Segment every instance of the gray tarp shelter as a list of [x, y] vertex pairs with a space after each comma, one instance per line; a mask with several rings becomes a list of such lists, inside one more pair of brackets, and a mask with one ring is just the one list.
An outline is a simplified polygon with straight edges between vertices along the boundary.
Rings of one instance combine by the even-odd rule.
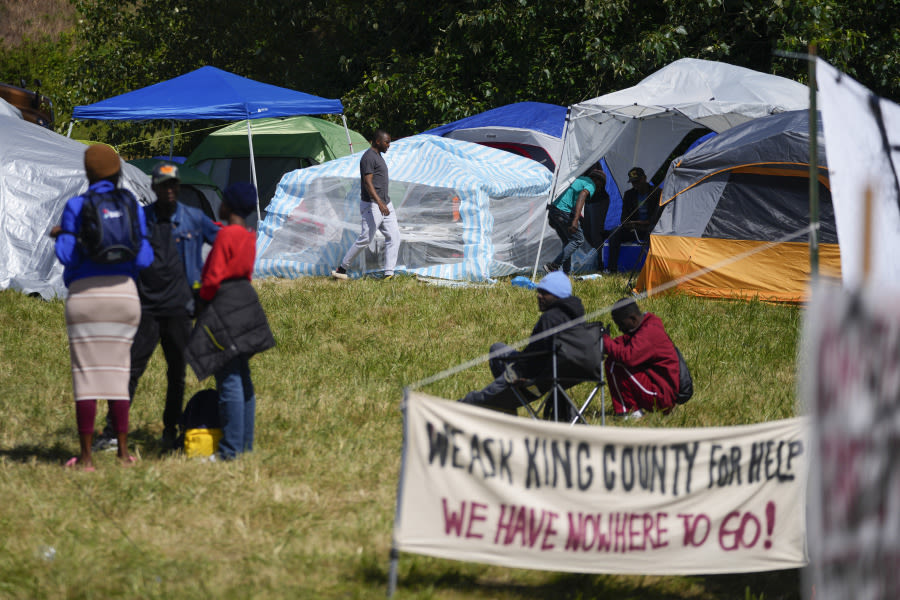
[[562, 191], [590, 165], [604, 156], [620, 189], [626, 189], [627, 171], [634, 166], [641, 166], [650, 177], [691, 130], [704, 127], [719, 133], [749, 120], [781, 112], [809, 108], [809, 91], [805, 85], [782, 77], [724, 63], [683, 57], [650, 75], [636, 85], [570, 106], [563, 141], [563, 149], [556, 175], [555, 190]]
[[205, 66], [180, 76], [89, 105], [75, 106], [72, 119], [125, 120], [193, 120], [200, 119], [233, 121], [246, 120], [251, 162], [251, 174], [256, 186], [256, 172], [253, 155], [251, 120], [260, 118], [324, 114], [341, 114], [347, 134], [348, 146], [351, 142], [341, 101], [337, 99], [328, 99], [252, 80], [209, 66]]
[[[52, 226], [59, 223], [67, 199], [87, 190], [88, 185], [84, 169], [85, 145], [17, 117], [0, 116], [0, 201], [0, 289], [16, 289], [28, 294], [38, 294], [46, 299], [65, 295], [66, 289], [62, 279], [62, 266], [56, 258], [54, 241], [47, 235]], [[148, 176], [134, 166], [123, 162], [120, 185], [132, 191], [144, 205], [155, 199]]]

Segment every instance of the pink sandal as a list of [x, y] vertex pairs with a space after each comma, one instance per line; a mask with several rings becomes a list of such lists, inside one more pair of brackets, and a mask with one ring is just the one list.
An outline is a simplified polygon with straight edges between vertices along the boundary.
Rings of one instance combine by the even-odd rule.
[[64, 465], [65, 468], [73, 469], [77, 469], [86, 472], [93, 472], [96, 470], [94, 466], [78, 467], [79, 462], [79, 457], [71, 457]]

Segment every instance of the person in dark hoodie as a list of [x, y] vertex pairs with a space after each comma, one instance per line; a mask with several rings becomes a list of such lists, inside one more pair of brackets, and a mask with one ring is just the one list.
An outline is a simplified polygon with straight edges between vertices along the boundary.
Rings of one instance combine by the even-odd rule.
[[569, 277], [562, 271], [553, 271], [544, 276], [537, 286], [537, 301], [541, 315], [533, 329], [529, 343], [520, 353], [507, 345], [499, 342], [492, 345], [490, 367], [495, 379], [483, 389], [468, 393], [460, 402], [513, 413], [521, 403], [510, 388], [522, 380], [539, 380], [536, 385], [518, 387], [527, 400], [535, 400], [548, 388], [551, 368], [552, 336], [547, 336], [537, 340], [532, 339], [544, 332], [583, 316], [585, 312], [581, 299], [573, 295]]
[[614, 305], [611, 315], [616, 325], [623, 334], [615, 339], [604, 333], [605, 369], [616, 416], [639, 418], [648, 411], [660, 411], [667, 414], [674, 407], [679, 381], [679, 360], [673, 343], [666, 332], [661, 319], [653, 313], [641, 311], [636, 302], [630, 298], [622, 298]]

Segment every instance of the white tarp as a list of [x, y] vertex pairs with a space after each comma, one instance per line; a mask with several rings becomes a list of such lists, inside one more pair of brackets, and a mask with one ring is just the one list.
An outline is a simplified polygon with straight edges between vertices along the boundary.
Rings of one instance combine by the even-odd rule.
[[21, 119], [25, 119], [22, 115], [21, 110], [11, 104], [4, 99], [0, 98], [0, 117], [11, 117]]
[[[397, 214], [401, 233], [397, 272], [451, 280], [479, 281], [522, 272], [534, 265], [547, 212], [545, 204], [552, 177], [550, 171], [534, 160], [478, 144], [430, 135], [417, 135], [395, 141], [383, 156], [389, 168], [389, 195]], [[256, 276], [294, 277], [309, 275], [326, 275], [335, 268], [360, 233], [360, 186], [359, 163], [362, 152], [285, 174], [258, 230]], [[360, 253], [358, 261], [350, 267], [351, 276], [382, 269], [384, 240], [379, 232], [368, 251]], [[558, 237], [548, 227], [541, 259], [550, 260], [560, 247]]]
[[900, 287], [900, 212], [900, 115], [900, 106], [877, 95], [819, 58], [817, 64], [817, 80], [819, 87], [819, 106], [822, 116], [837, 231], [841, 252], [841, 267], [844, 284], [851, 288], [858, 287], [863, 279], [865, 193], [868, 188], [872, 193], [871, 235], [869, 239], [871, 278], [881, 286]]
[[[54, 255], [54, 240], [47, 235], [52, 226], [58, 224], [66, 201], [71, 197], [86, 191], [88, 184], [85, 176], [83, 159], [86, 146], [40, 126], [16, 118], [0, 117], [0, 201], [0, 289], [17, 289], [25, 293], [36, 293], [46, 299], [66, 295], [62, 276], [62, 266]], [[134, 166], [123, 162], [120, 185], [134, 192], [144, 205], [155, 199], [148, 176]]]
[[627, 189], [627, 171], [634, 166], [641, 166], [650, 178], [689, 131], [703, 126], [719, 133], [745, 121], [779, 112], [809, 108], [808, 87], [789, 79], [719, 62], [685, 58], [674, 62], [647, 77], [635, 86], [608, 94], [571, 106], [570, 118], [564, 138], [563, 152], [559, 165], [555, 189], [562, 190], [591, 164], [604, 156], [620, 189]]
[[900, 554], [900, 364], [900, 295], [885, 291], [878, 282], [857, 290], [842, 290], [823, 285], [814, 288], [809, 309], [804, 317], [802, 393], [812, 416], [809, 504], [810, 582], [803, 589], [814, 590], [814, 600], [873, 600], [900, 598], [900, 572], [897, 568], [897, 558]]
[[576, 426], [519, 418], [411, 392], [405, 402], [404, 454], [393, 543], [397, 550], [446, 558], [523, 568], [588, 573], [683, 574], [750, 572], [802, 567], [807, 563], [805, 513], [807, 460], [806, 419], [799, 418], [747, 426], [687, 429], [654, 429]]

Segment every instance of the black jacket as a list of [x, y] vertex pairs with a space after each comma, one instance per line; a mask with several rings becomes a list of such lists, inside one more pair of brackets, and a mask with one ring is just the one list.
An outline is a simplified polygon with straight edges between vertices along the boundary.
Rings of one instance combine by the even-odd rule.
[[148, 205], [144, 210], [147, 226], [148, 240], [153, 249], [154, 258], [151, 265], [140, 271], [137, 283], [141, 304], [143, 311], [158, 316], [186, 316], [193, 312], [193, 296], [185, 273], [184, 266], [173, 237], [174, 225], [169, 219], [160, 219], [153, 205]]
[[[659, 217], [660, 209], [659, 203], [661, 198], [661, 187], [657, 187], [651, 189], [644, 203], [647, 211], [649, 225], [641, 226], [641, 230], [651, 231], [655, 225]], [[624, 193], [623, 200], [621, 218], [622, 223], [639, 220], [638, 210], [639, 206], [637, 189], [631, 188]]]
[[[532, 330], [531, 337], [585, 315], [585, 311], [581, 300], [576, 296], [570, 296], [566, 298], [559, 299], [543, 312]], [[523, 357], [524, 361], [517, 361], [516, 369], [519, 373], [532, 375], [543, 372], [550, 363], [549, 358], [553, 348], [553, 336], [548, 336], [542, 339], [530, 342], [521, 352], [526, 355], [536, 353], [535, 357], [527, 356]]]
[[200, 381], [212, 375], [238, 355], [251, 356], [275, 346], [275, 341], [255, 290], [248, 279], [235, 279], [223, 282], [212, 301], [199, 315], [185, 351], [185, 357]]

